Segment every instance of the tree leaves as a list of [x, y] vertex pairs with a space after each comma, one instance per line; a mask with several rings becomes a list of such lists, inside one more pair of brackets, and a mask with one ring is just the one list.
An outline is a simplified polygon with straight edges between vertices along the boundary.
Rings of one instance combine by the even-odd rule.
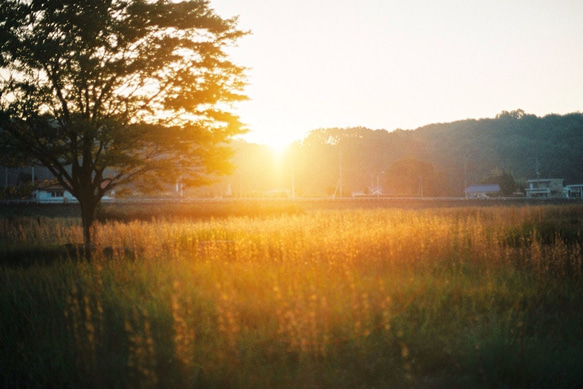
[[81, 205], [95, 203], [105, 194], [104, 190], [142, 178], [150, 181], [171, 182], [178, 176], [190, 176], [187, 181], [193, 182], [206, 171], [227, 172], [228, 166], [220, 159], [226, 157], [222, 144], [235, 135], [243, 133], [244, 129], [237, 117], [225, 110], [230, 104], [246, 98], [241, 92], [245, 84], [244, 69], [228, 60], [225, 49], [247, 33], [237, 29], [237, 19], [221, 19], [204, 0], [191, 0], [182, 2], [131, 0], [4, 0], [0, 5], [0, 109], [3, 119], [0, 124], [3, 137], [3, 150], [29, 162], [45, 165], [78, 199]]

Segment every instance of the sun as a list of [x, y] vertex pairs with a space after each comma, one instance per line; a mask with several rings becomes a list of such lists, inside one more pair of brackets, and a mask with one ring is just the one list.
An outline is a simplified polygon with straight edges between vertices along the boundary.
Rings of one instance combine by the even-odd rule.
[[283, 141], [272, 141], [265, 143], [265, 147], [266, 145], [273, 153], [277, 155], [281, 155], [285, 153], [289, 147], [291, 143], [281, 140]]
[[301, 137], [299, 137], [297, 133], [286, 128], [279, 128], [276, 130], [267, 131], [259, 129], [252, 130], [245, 134], [241, 138], [248, 142], [266, 147], [276, 156], [284, 156], [289, 151], [291, 146], [296, 143], [301, 141]]
[[283, 155], [288, 149], [293, 142], [294, 141], [287, 138], [288, 137], [280, 136], [275, 134], [268, 136], [260, 136], [262, 137], [255, 136], [252, 143], [256, 143], [268, 147], [274, 155]]

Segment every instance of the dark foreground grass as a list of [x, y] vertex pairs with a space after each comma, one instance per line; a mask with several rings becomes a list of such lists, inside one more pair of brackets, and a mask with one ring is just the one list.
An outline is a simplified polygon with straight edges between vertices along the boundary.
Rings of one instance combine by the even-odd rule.
[[[0, 387], [89, 387], [330, 388], [418, 387], [422, 388], [483, 387], [574, 388], [583, 383], [583, 288], [581, 282], [581, 243], [573, 229], [581, 229], [581, 209], [535, 207], [521, 209], [389, 210], [307, 213], [256, 218], [241, 217], [201, 222], [106, 223], [96, 229], [97, 244], [130, 247], [136, 255], [96, 255], [91, 264], [64, 254], [43, 241], [27, 252], [31, 236], [38, 240], [65, 239], [70, 229], [73, 239], [79, 232], [67, 222], [47, 230], [45, 225], [24, 220], [22, 233], [13, 235], [27, 244], [12, 243], [2, 251], [14, 256], [0, 265]], [[42, 262], [17, 265], [18, 257], [33, 256]]]

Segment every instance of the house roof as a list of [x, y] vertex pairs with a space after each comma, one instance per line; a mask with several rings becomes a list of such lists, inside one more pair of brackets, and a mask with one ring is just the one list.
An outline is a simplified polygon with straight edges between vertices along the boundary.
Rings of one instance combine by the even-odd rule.
[[465, 191], [465, 193], [495, 193], [500, 192], [500, 188], [498, 184], [487, 184], [485, 185], [472, 185], [467, 187]]
[[41, 186], [36, 189], [44, 191], [59, 190], [65, 190], [65, 189], [62, 185], [58, 184], [49, 184], [51, 185]]
[[564, 179], [554, 178], [547, 178], [545, 179], [535, 179], [527, 180], [527, 183], [542, 182], [559, 181], [564, 181]]

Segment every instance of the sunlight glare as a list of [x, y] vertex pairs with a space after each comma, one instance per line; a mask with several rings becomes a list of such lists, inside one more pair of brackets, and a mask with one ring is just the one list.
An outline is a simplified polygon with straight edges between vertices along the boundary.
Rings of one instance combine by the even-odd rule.
[[292, 142], [283, 137], [277, 137], [273, 136], [275, 137], [265, 138], [257, 141], [257, 143], [264, 145], [270, 149], [274, 155], [279, 156], [283, 155], [290, 146]]

